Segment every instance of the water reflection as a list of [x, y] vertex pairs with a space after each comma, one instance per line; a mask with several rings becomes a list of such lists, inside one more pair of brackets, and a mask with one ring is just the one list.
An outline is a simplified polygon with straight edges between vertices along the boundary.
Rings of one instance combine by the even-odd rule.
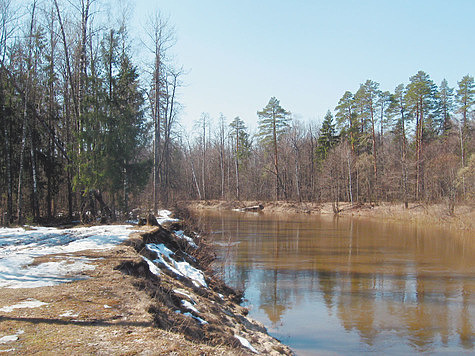
[[219, 254], [225, 279], [229, 284], [245, 290], [252, 316], [264, 322], [273, 334], [300, 352], [354, 352], [373, 351], [390, 353], [409, 352], [450, 352], [459, 350], [474, 351], [475, 292], [475, 250], [471, 236], [452, 236], [447, 232], [407, 225], [371, 222], [366, 220], [322, 217], [277, 217], [226, 212], [228, 213], [209, 213], [203, 216], [217, 233], [213, 236], [219, 244]]

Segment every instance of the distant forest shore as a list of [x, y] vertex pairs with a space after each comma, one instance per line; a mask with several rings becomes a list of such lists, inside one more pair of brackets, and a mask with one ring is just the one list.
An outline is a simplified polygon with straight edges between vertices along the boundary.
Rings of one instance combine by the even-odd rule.
[[262, 212], [276, 214], [307, 214], [314, 215], [321, 214], [328, 215], [335, 214], [334, 209], [338, 209], [338, 215], [345, 216], [354, 216], [381, 219], [404, 222], [409, 222], [456, 230], [460, 230], [471, 231], [475, 230], [475, 210], [473, 206], [464, 205], [456, 206], [453, 214], [450, 214], [448, 204], [431, 204], [411, 203], [406, 210], [403, 203], [390, 203], [386, 202], [375, 204], [352, 204], [347, 202], [331, 203], [293, 202], [280, 201], [270, 202], [246, 201], [230, 201], [210, 200], [208, 201], [192, 201], [187, 204], [192, 210], [238, 210], [247, 207], [252, 207], [261, 204], [263, 207]]
[[[342, 96], [321, 120], [299, 117], [297, 107], [293, 113], [286, 109], [290, 103], [263, 96], [254, 117], [240, 117], [235, 113], [223, 113], [214, 118], [205, 112], [194, 118], [195, 128], [186, 131], [179, 123], [184, 116], [180, 87], [187, 84], [184, 77], [186, 70], [177, 63], [169, 50], [175, 42], [173, 27], [159, 12], [150, 17], [139, 41], [129, 36], [126, 18], [105, 19], [94, 15], [106, 10], [102, 1], [82, 1], [80, 6], [70, 1], [0, 1], [0, 224], [8, 226], [62, 219], [90, 224], [131, 218], [135, 209], [157, 211], [159, 207], [173, 207], [176, 201], [220, 199], [225, 200], [301, 201], [318, 202], [346, 201], [356, 204], [400, 201], [408, 208], [412, 204], [447, 204], [450, 215], [454, 215], [456, 206], [473, 205], [475, 196], [475, 79], [469, 73], [452, 85], [445, 79], [438, 85], [422, 70], [402, 80], [392, 92], [381, 90], [379, 82], [367, 78], [354, 93], [342, 87]], [[143, 57], [132, 49], [139, 43], [144, 47]], [[255, 129], [248, 127], [246, 123], [258, 124]]]

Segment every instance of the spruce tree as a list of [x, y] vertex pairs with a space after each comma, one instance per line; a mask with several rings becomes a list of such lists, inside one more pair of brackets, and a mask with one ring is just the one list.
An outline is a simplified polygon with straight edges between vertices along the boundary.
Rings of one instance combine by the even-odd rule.
[[339, 140], [339, 136], [337, 134], [336, 129], [336, 125], [333, 121], [333, 116], [329, 110], [327, 112], [322, 123], [322, 126], [320, 130], [320, 135], [317, 141], [317, 156], [319, 161], [323, 162], [326, 158], [331, 149], [337, 144]]
[[230, 124], [230, 136], [232, 140], [233, 146], [233, 152], [235, 164], [236, 188], [236, 197], [239, 201], [240, 197], [240, 180], [239, 178], [240, 164], [243, 159], [249, 155], [250, 144], [249, 141], [249, 135], [247, 132], [247, 128], [244, 123], [240, 118], [241, 117], [236, 117]]

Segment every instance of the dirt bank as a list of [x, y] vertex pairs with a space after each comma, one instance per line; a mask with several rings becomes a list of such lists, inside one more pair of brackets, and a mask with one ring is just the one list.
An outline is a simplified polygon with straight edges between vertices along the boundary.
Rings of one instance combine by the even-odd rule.
[[[207, 251], [183, 238], [184, 233], [159, 227], [143, 227], [141, 232], [133, 234], [126, 243], [109, 250], [77, 252], [78, 257], [85, 257], [94, 262], [95, 270], [83, 272], [88, 279], [46, 287], [16, 289], [0, 288], [0, 352], [14, 355], [37, 354], [59, 354], [64, 355], [103, 354], [126, 355], [135, 354], [160, 355], [249, 355], [255, 351], [265, 354], [291, 354], [291, 350], [268, 335], [262, 325], [246, 317], [247, 310], [236, 303], [240, 296], [211, 275], [199, 272], [207, 262], [206, 258], [200, 259]], [[61, 254], [44, 257], [34, 263], [42, 264], [51, 259], [62, 259]], [[154, 252], [154, 246], [165, 253]], [[173, 265], [181, 269], [173, 271]], [[182, 227], [175, 225], [175, 230]]]
[[245, 207], [256, 206], [260, 204], [264, 207], [261, 213], [284, 213], [293, 214], [297, 213], [312, 214], [335, 214], [335, 208], [338, 208], [338, 214], [344, 216], [359, 216], [380, 219], [390, 219], [395, 221], [408, 222], [414, 222], [420, 224], [438, 225], [445, 228], [470, 231], [475, 230], [475, 207], [466, 205], [455, 207], [455, 211], [453, 215], [449, 214], [447, 205], [441, 204], [409, 204], [409, 208], [405, 209], [402, 203], [355, 204], [344, 202], [340, 202], [337, 207], [331, 203], [290, 202], [280, 201], [274, 202], [252, 201], [223, 201], [211, 200], [209, 201], [197, 201], [187, 202], [187, 206], [195, 210], [210, 209], [226, 210], [241, 209]]

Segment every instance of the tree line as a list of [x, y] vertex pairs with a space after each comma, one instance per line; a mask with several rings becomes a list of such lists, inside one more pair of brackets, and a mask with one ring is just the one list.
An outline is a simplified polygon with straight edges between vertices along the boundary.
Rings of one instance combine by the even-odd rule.
[[[195, 151], [207, 150], [207, 160], [194, 156], [195, 165], [202, 165], [203, 182], [209, 181], [209, 187], [201, 188], [209, 194], [203, 197], [190, 183], [190, 194], [198, 193], [198, 198], [316, 201], [345, 201], [353, 203], [386, 201], [403, 203], [407, 208], [410, 202], [446, 202], [450, 213], [457, 202], [473, 203], [475, 184], [475, 143], [473, 138], [475, 115], [475, 85], [473, 76], [465, 75], [453, 89], [445, 79], [437, 86], [425, 71], [420, 71], [409, 78], [408, 83], [397, 85], [393, 92], [379, 90], [380, 84], [372, 80], [364, 81], [356, 92], [345, 91], [332, 112], [328, 111], [321, 124], [296, 121], [275, 97], [271, 98], [265, 107], [257, 112], [259, 126], [255, 134], [251, 135], [239, 117], [230, 122], [228, 136], [223, 137], [221, 131], [215, 130], [215, 136], [206, 146], [204, 141], [197, 141]], [[225, 169], [233, 162], [239, 163], [235, 172]], [[236, 139], [235, 126], [240, 128], [243, 138]], [[229, 141], [227, 148], [222, 143], [225, 138]]]
[[409, 78], [409, 82], [396, 87], [392, 93], [380, 90], [378, 83], [368, 79], [355, 93], [345, 92], [332, 112], [327, 113], [322, 123], [297, 121], [274, 96], [255, 113], [259, 124], [256, 132], [250, 132], [242, 118], [227, 119], [223, 114], [213, 119], [204, 112], [196, 122], [194, 134], [187, 133], [178, 126], [181, 106], [177, 99], [184, 71], [173, 62], [169, 53], [174, 43], [173, 28], [160, 13], [150, 17], [139, 41], [147, 55], [137, 55], [126, 23], [130, 14], [125, 11], [111, 19], [97, 0], [33, 0], [20, 4], [11, 0], [0, 0], [0, 183], [2, 224], [21, 223], [62, 216], [88, 222], [99, 219], [115, 219], [136, 207], [151, 209], [172, 205], [175, 201], [193, 199], [331, 201], [367, 202], [371, 201], [432, 202], [447, 201], [451, 210], [457, 201], [473, 201], [475, 164], [473, 139], [475, 90], [473, 77], [466, 75], [452, 89], [445, 79], [438, 87], [423, 70]]
[[[125, 8], [113, 18], [101, 2], [94, 0], [67, 1], [57, 0], [20, 2], [9, 0], [0, 0], [0, 105], [1, 123], [0, 172], [1, 210], [3, 224], [22, 223], [27, 219], [35, 221], [60, 215], [72, 218], [77, 214], [84, 223], [96, 219], [115, 219], [117, 212], [125, 212], [137, 203], [133, 201], [149, 182], [152, 175], [158, 202], [161, 197], [158, 192], [168, 184], [171, 153], [172, 124], [176, 119], [179, 105], [175, 101], [176, 88], [180, 85], [181, 69], [173, 65], [166, 55], [174, 41], [172, 29], [167, 20], [158, 13], [148, 19], [140, 45], [145, 48], [146, 54], [136, 59], [127, 23], [130, 12]], [[140, 67], [136, 64], [145, 58], [145, 63]]]

